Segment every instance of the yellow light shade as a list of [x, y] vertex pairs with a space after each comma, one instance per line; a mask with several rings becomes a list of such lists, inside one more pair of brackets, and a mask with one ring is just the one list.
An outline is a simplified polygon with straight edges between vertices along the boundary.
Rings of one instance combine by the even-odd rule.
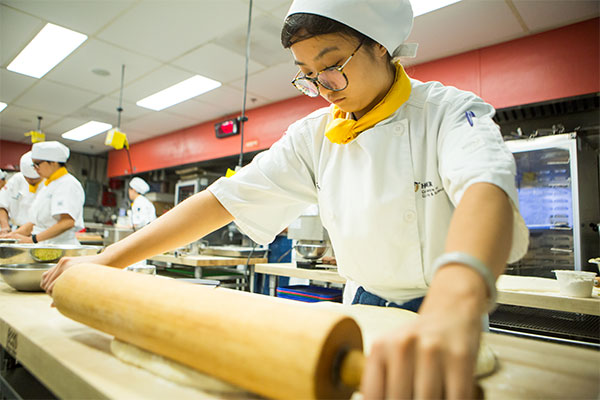
[[129, 146], [126, 135], [125, 133], [118, 131], [115, 127], [107, 132], [105, 140], [105, 145], [112, 147], [118, 151], [124, 147], [129, 148]]
[[24, 136], [32, 138], [31, 139], [31, 143], [45, 142], [45, 134], [40, 131], [29, 131], [24, 134]]

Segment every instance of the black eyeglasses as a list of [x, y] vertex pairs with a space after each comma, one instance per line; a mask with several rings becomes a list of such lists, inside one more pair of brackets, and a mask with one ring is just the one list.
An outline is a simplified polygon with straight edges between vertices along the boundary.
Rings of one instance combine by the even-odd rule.
[[330, 91], [343, 91], [348, 85], [348, 79], [343, 70], [348, 63], [361, 47], [364, 41], [361, 41], [357, 48], [354, 51], [341, 66], [333, 66], [320, 71], [315, 78], [313, 78], [306, 76], [300, 76], [301, 71], [298, 72], [291, 83], [302, 93], [310, 97], [316, 97], [320, 94], [319, 89], [319, 84]]
[[32, 163], [34, 167], [35, 168], [39, 168], [42, 163], [47, 162], [46, 160], [41, 160], [39, 161], [32, 161]]

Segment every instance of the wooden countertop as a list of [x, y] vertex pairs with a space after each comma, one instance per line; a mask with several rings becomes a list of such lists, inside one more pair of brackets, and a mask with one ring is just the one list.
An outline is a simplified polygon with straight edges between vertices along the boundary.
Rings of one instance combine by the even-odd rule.
[[[64, 317], [55, 309], [50, 307], [51, 299], [43, 293], [16, 292], [0, 280], [0, 343], [6, 348], [34, 375], [60, 398], [162, 399], [166, 398], [189, 399], [222, 397], [168, 382], [146, 371], [126, 364], [112, 356], [109, 348], [110, 336]], [[595, 351], [551, 343], [494, 334], [485, 334], [485, 338], [500, 359], [500, 367], [496, 373], [480, 381], [486, 393], [486, 399], [573, 398], [596, 398], [599, 392], [600, 372], [600, 354]]]
[[176, 257], [171, 254], [160, 254], [152, 257], [148, 260], [178, 264], [196, 267], [223, 266], [230, 266], [250, 263], [248, 264], [266, 263], [268, 258], [252, 258], [248, 261], [247, 257], [242, 258], [234, 257], [225, 257], [210, 255], [181, 255]]
[[[543, 284], [553, 290], [549, 282], [557, 285], [555, 280], [549, 279], [502, 275], [498, 282], [498, 303], [503, 304], [515, 305], [560, 311], [573, 312], [600, 316], [600, 293], [596, 288], [591, 298], [578, 298], [563, 296], [558, 291], [558, 286], [554, 291], [540, 292], [538, 285]], [[336, 270], [319, 270], [301, 269], [290, 263], [274, 263], [262, 264], [258, 263], [254, 266], [255, 272], [281, 276], [302, 278], [326, 282], [345, 283], [345, 279], [338, 274]]]

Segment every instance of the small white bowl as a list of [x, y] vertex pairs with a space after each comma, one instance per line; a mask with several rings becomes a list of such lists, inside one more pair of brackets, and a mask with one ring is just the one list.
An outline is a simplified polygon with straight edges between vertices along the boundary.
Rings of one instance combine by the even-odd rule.
[[560, 292], [563, 295], [573, 297], [591, 297], [595, 277], [596, 273], [592, 272], [567, 270], [566, 270], [553, 270], [556, 276], [559, 284]]

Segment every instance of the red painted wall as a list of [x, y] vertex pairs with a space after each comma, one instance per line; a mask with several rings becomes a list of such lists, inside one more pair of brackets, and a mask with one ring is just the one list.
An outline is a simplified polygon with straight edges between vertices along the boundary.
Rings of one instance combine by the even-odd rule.
[[600, 92], [600, 19], [596, 18], [576, 24], [450, 57], [414, 66], [406, 69], [410, 76], [423, 81], [435, 80], [462, 89], [472, 91], [497, 108], [501, 108], [591, 93]]
[[[130, 145], [131, 158], [135, 173], [170, 167], [214, 159], [240, 154], [240, 135], [219, 139], [215, 137], [214, 124], [228, 118], [222, 118]], [[251, 152], [268, 148], [284, 134], [288, 126], [294, 121], [329, 103], [320, 98], [312, 99], [302, 95], [297, 97], [274, 103], [247, 111], [248, 120], [244, 128], [244, 152]], [[125, 150], [113, 151], [109, 152], [107, 173], [110, 178], [129, 174], [129, 166]]]
[[[596, 92], [600, 92], [600, 19], [596, 18], [565, 27], [407, 68], [409, 76], [424, 81], [434, 80], [465, 90], [472, 91], [497, 108], [501, 108]], [[239, 135], [223, 139], [216, 139], [213, 126], [217, 120], [188, 128], [132, 145], [131, 152], [135, 173], [181, 165], [239, 154], [240, 144]], [[327, 105], [324, 100], [300, 96], [248, 111], [249, 121], [245, 125], [244, 152], [250, 152], [268, 148], [281, 137], [288, 125], [318, 108]], [[114, 177], [130, 174], [125, 150], [109, 152], [108, 177]]]
[[26, 144], [3, 140], [0, 139], [0, 169], [7, 170], [18, 170], [21, 156], [25, 153], [31, 150], [31, 144]]

